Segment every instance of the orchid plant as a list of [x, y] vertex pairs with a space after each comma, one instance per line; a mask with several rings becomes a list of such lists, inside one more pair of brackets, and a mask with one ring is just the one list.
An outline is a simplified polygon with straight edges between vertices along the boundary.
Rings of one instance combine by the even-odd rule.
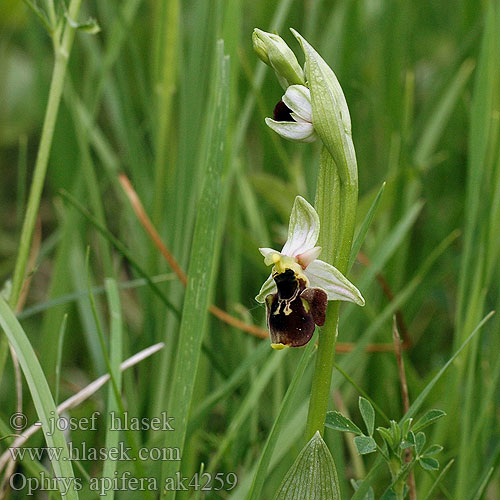
[[[284, 92], [274, 109], [273, 117], [266, 118], [266, 125], [285, 139], [306, 143], [319, 139], [322, 147], [315, 204], [317, 211], [302, 198], [297, 196], [291, 215], [288, 238], [281, 252], [266, 248], [260, 249], [267, 265], [273, 265], [272, 271], [256, 298], [260, 302], [265, 302], [267, 307], [267, 321], [273, 347], [302, 346], [310, 340], [316, 325], [322, 326], [318, 342], [318, 354], [313, 380], [305, 439], [310, 440], [318, 431], [322, 434], [329, 400], [337, 336], [339, 307], [340, 301], [351, 301], [363, 306], [364, 301], [359, 291], [344, 275], [347, 271], [355, 226], [358, 190], [357, 165], [352, 138], [349, 110], [341, 87], [333, 71], [311, 45], [295, 30], [291, 30], [303, 50], [306, 64], [302, 67], [294, 53], [280, 36], [255, 29], [253, 33], [253, 46], [259, 58], [273, 69]], [[324, 260], [318, 260], [320, 251]]]
[[353, 302], [359, 305], [364, 305], [364, 300], [358, 289], [335, 267], [317, 258], [321, 252], [321, 247], [316, 246], [320, 230], [320, 221], [317, 212], [303, 197], [297, 196], [293, 206], [290, 218], [287, 241], [280, 252], [269, 248], [259, 248], [266, 265], [273, 265], [272, 271], [256, 298], [257, 302], [265, 302], [267, 307], [267, 321], [271, 338], [271, 346], [277, 350], [288, 346], [295, 347], [303, 346], [311, 339], [316, 325], [322, 326], [325, 321], [327, 302], [336, 300]]

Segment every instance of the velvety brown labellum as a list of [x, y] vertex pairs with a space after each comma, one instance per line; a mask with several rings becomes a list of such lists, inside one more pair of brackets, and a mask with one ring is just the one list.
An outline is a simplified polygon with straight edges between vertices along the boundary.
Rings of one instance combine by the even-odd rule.
[[277, 104], [274, 109], [273, 116], [273, 120], [281, 122], [291, 122], [295, 121], [291, 115], [292, 111], [290, 108], [288, 108], [284, 102], [280, 100]]
[[311, 338], [317, 325], [322, 326], [325, 320], [327, 301], [327, 295], [325, 291], [319, 288], [306, 288], [305, 280], [298, 278], [292, 269], [288, 269], [283, 273], [277, 274], [274, 278], [278, 290], [277, 294], [271, 294], [266, 297], [267, 313], [267, 320], [272, 344], [281, 344], [292, 347], [299, 347], [305, 345]]

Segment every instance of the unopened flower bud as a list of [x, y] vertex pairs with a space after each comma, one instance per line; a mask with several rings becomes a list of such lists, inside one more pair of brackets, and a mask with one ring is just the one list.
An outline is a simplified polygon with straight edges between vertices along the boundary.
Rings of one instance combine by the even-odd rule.
[[252, 37], [254, 49], [260, 59], [275, 70], [281, 85], [286, 89], [290, 85], [298, 84], [305, 85], [304, 72], [299, 64], [295, 55], [282, 38], [275, 34], [265, 32], [255, 27]]

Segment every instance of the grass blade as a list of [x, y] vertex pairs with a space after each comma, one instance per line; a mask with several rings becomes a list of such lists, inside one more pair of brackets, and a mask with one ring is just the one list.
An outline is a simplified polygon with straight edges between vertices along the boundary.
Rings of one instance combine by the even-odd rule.
[[410, 407], [408, 411], [401, 420], [402, 421], [414, 417], [428, 395], [432, 389], [446, 371], [457, 357], [482, 327], [495, 313], [494, 311], [490, 311], [480, 322], [463, 343], [459, 348], [420, 393]]
[[[120, 365], [122, 358], [123, 329], [120, 298], [117, 283], [114, 279], [107, 279], [105, 285], [111, 320], [110, 337], [110, 354], [109, 358], [111, 370], [113, 371], [113, 377], [116, 382], [118, 391], [121, 392], [122, 384], [122, 379]], [[108, 426], [106, 431], [105, 448], [109, 450], [118, 447], [119, 433], [110, 429], [111, 421], [110, 413], [119, 414], [120, 410], [113, 392], [109, 386], [107, 401], [107, 408]], [[112, 480], [117, 467], [117, 460], [107, 459], [104, 463], [102, 477]], [[114, 499], [114, 491], [110, 488], [103, 497], [112, 500]]]
[[386, 185], [385, 181], [379, 190], [366, 215], [356, 236], [352, 247], [347, 269], [349, 271], [354, 263], [365, 238], [379, 204]]
[[[34, 404], [44, 432], [47, 446], [62, 451], [59, 459], [53, 459], [51, 463], [56, 477], [62, 479], [57, 484], [63, 498], [70, 500], [78, 500], [78, 492], [73, 488], [75, 480], [66, 441], [62, 432], [56, 427], [51, 434], [50, 419], [57, 415], [57, 409], [44, 374], [33, 349], [25, 333], [14, 314], [4, 299], [0, 295], [0, 324], [17, 355], [33, 399]], [[71, 485], [66, 492], [66, 485]]]
[[[177, 425], [175, 431], [167, 433], [165, 446], [174, 446], [182, 450], [185, 442], [188, 418], [194, 387], [208, 311], [215, 267], [215, 256], [217, 233], [217, 221], [220, 215], [219, 206], [222, 190], [222, 176], [224, 161], [224, 150], [228, 105], [228, 93], [229, 83], [228, 79], [229, 61], [223, 54], [223, 42], [219, 41], [217, 49], [217, 65], [213, 101], [215, 105], [212, 111], [209, 147], [205, 165], [206, 169], [204, 185], [199, 203], [188, 274], [188, 282], [185, 297], [175, 365], [168, 408], [175, 416]], [[175, 462], [166, 462], [163, 467], [162, 478], [173, 477], [181, 465]], [[168, 491], [165, 500], [173, 500], [176, 495], [175, 491]]]

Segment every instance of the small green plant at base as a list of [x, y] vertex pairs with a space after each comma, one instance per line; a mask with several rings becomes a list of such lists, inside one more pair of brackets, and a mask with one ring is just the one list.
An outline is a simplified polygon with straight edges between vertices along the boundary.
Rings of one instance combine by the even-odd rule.
[[[441, 452], [444, 447], [434, 444], [426, 447], [427, 438], [423, 430], [447, 414], [443, 410], [431, 409], [415, 422], [413, 418], [404, 419], [401, 424], [391, 419], [389, 427], [375, 427], [375, 411], [372, 405], [367, 399], [359, 397], [359, 408], [366, 429], [366, 433], [351, 420], [337, 411], [328, 411], [325, 425], [333, 430], [355, 433], [354, 442], [359, 455], [364, 455], [376, 452], [387, 464], [391, 474], [391, 483], [382, 495], [381, 500], [403, 500], [406, 496], [408, 489], [406, 485], [408, 477], [417, 463], [426, 471], [434, 471], [439, 469], [440, 465], [438, 461], [434, 456]], [[382, 439], [382, 443], [378, 444], [374, 437], [375, 429]], [[372, 489], [366, 498], [374, 498]], [[356, 489], [359, 483], [354, 481], [353, 485]]]

